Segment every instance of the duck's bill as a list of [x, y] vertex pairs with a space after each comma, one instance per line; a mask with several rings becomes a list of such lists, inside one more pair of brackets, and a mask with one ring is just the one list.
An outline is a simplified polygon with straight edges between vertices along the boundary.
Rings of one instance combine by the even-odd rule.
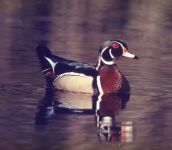
[[138, 59], [138, 56], [135, 55], [130, 53], [127, 51], [123, 53], [122, 56], [134, 59]]

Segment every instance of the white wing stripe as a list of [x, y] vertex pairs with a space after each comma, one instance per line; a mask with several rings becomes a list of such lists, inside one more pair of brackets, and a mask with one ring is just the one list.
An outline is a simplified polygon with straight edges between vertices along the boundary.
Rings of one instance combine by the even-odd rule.
[[44, 56], [45, 58], [50, 64], [52, 68], [53, 72], [55, 72], [55, 67], [57, 63], [58, 62], [54, 62], [49, 58]]

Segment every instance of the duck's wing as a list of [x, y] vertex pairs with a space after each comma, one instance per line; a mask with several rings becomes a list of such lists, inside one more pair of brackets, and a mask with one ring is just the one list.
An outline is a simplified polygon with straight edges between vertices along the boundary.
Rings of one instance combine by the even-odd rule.
[[60, 62], [56, 65], [55, 70], [55, 72], [57, 75], [62, 74], [68, 73], [71, 74], [78, 74], [88, 76], [96, 77], [98, 75], [98, 71], [95, 69], [96, 68], [88, 64], [75, 61], [70, 61], [72, 62]]
[[96, 71], [95, 67], [92, 66], [86, 63], [79, 62], [71, 60], [68, 60], [52, 54], [50, 50], [45, 46], [39, 45], [37, 48], [37, 54], [41, 64], [42, 68], [42, 72], [44, 76], [51, 74], [51, 72], [56, 74], [57, 75], [64, 73], [68, 73], [72, 72], [74, 73], [78, 73], [91, 76], [96, 76], [98, 72]]

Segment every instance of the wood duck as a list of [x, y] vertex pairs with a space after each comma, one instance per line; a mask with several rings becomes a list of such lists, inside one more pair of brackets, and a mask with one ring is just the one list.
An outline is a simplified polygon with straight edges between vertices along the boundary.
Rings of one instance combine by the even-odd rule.
[[100, 48], [98, 55], [98, 62], [96, 67], [89, 65], [90, 64], [65, 59], [58, 56], [53, 55], [47, 47], [43, 45], [39, 45], [37, 48], [37, 54], [41, 64], [43, 77], [44, 76], [47, 82], [47, 86], [51, 85], [57, 89], [66, 91], [75, 92], [89, 93], [94, 94], [99, 93], [103, 94], [110, 93], [116, 93], [129, 92], [130, 88], [127, 80], [124, 76], [119, 70], [115, 62], [122, 56], [135, 59], [139, 59], [136, 55], [129, 53], [127, 45], [123, 42], [118, 40], [110, 40], [104, 42]]

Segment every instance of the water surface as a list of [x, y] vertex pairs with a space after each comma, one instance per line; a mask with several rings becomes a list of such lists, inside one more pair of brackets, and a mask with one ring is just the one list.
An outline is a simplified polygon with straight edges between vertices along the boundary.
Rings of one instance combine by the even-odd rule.
[[[19, 0], [8, 0], [0, 2], [0, 41], [1, 49], [0, 62], [1, 66], [0, 83], [0, 150], [13, 150], [17, 149], [30, 150], [40, 150], [44, 149], [49, 150], [61, 150], [65, 149], [74, 150], [98, 149], [145, 150], [161, 149], [172, 150], [172, 132], [171, 128], [172, 124], [172, 120], [171, 116], [172, 110], [172, 76], [171, 61], [172, 55], [171, 51], [172, 43], [172, 15], [171, 10], [172, 4], [170, 0], [157, 0], [156, 3], [152, 0], [138, 1], [108, 0], [81, 1], [75, 0], [56, 0], [52, 1], [46, 0], [29, 1]], [[130, 52], [137, 54], [140, 58], [138, 61], [121, 58], [118, 63], [120, 69], [128, 79], [132, 89], [130, 97], [126, 103], [123, 103], [122, 98], [117, 96], [108, 97], [111, 101], [104, 100], [105, 104], [114, 106], [108, 109], [114, 114], [115, 120], [114, 136], [110, 139], [100, 139], [97, 129], [95, 105], [92, 95], [60, 92], [56, 92], [53, 98], [46, 95], [45, 82], [40, 73], [40, 69], [38, 60], [36, 56], [35, 47], [41, 43], [47, 44], [54, 53], [60, 56], [67, 58], [92, 64], [97, 64], [97, 52], [101, 43], [109, 39], [120, 39], [128, 43]], [[67, 109], [59, 111], [55, 108], [59, 101], [64, 105], [60, 106]], [[119, 134], [126, 130], [127, 122], [131, 131], [127, 134]], [[99, 112], [105, 112], [104, 108]], [[51, 99], [56, 103], [51, 103]], [[80, 110], [85, 109], [84, 113]]]

